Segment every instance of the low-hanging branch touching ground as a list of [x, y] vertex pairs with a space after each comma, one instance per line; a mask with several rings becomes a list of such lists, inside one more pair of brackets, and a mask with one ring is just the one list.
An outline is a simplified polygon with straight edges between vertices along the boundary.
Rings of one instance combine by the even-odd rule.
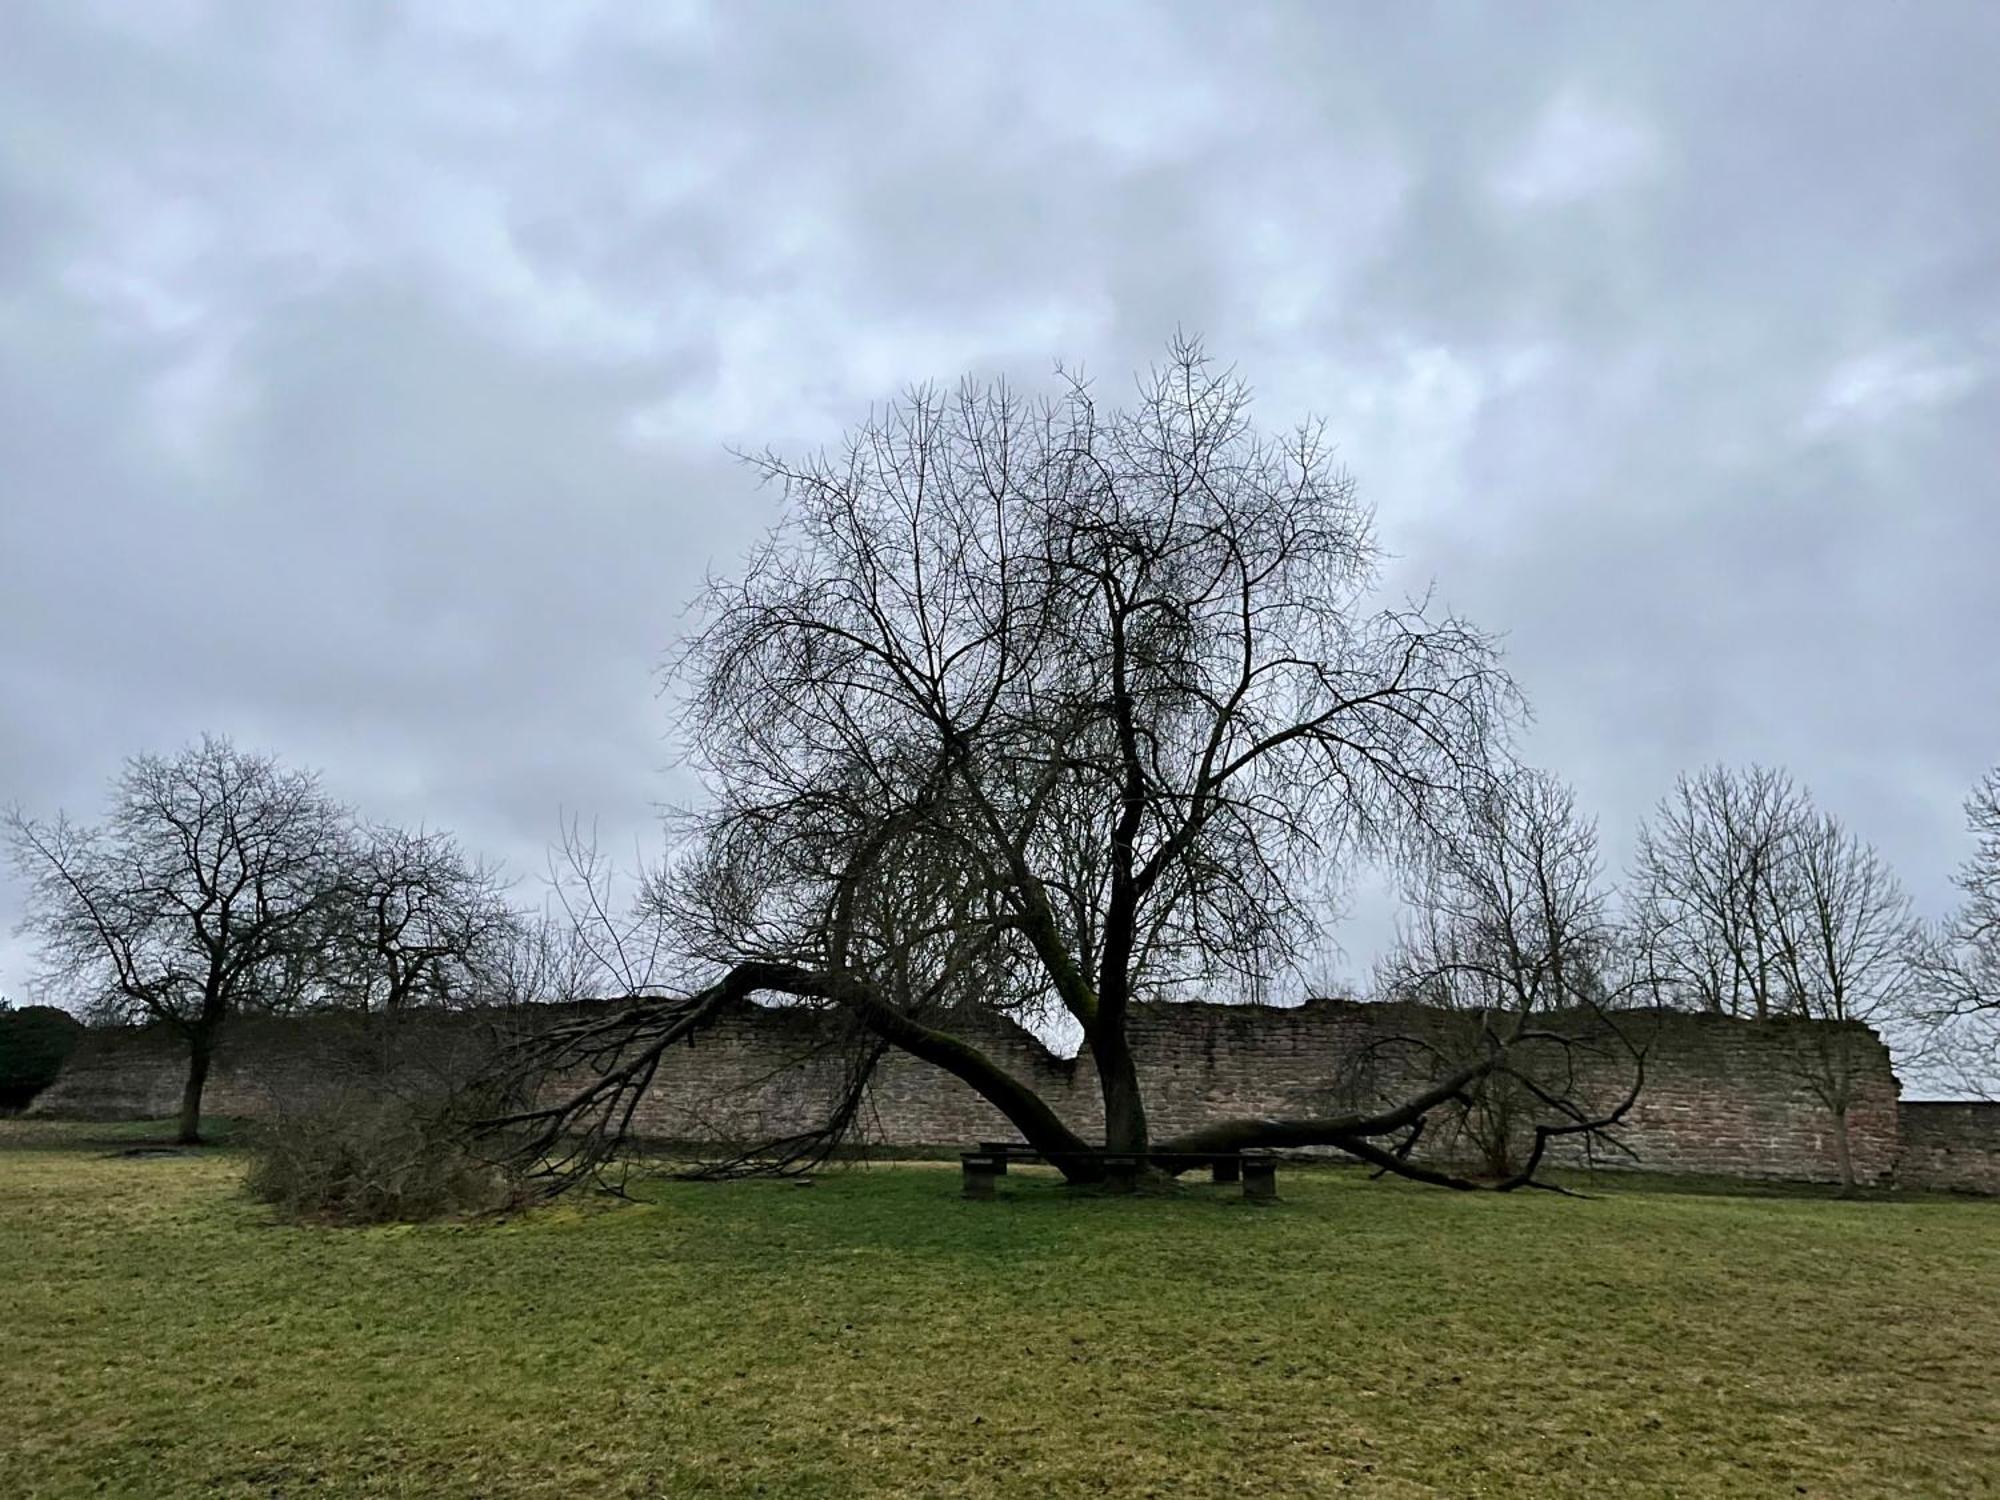
[[[1378, 568], [1370, 518], [1316, 423], [1274, 439], [1252, 426], [1248, 388], [1182, 340], [1124, 410], [1104, 411], [1083, 382], [1035, 404], [1003, 385], [916, 389], [853, 433], [841, 456], [795, 465], [769, 453], [748, 460], [786, 495], [786, 519], [737, 576], [710, 581], [702, 621], [668, 672], [707, 805], [680, 818], [670, 858], [647, 878], [640, 916], [699, 972], [677, 995], [638, 994], [621, 1010], [544, 1029], [523, 1046], [536, 1102], [505, 1120], [559, 1176], [593, 1169], [619, 1150], [662, 1055], [750, 996], [779, 997], [845, 1017], [851, 1056], [822, 1128], [736, 1159], [775, 1171], [823, 1159], [855, 1126], [874, 1059], [899, 1048], [965, 1082], [1073, 1180], [1097, 1176], [1097, 1148], [1130, 1156], [1266, 1146], [1338, 1146], [1392, 1173], [1459, 1186], [1475, 1184], [1413, 1159], [1407, 1144], [1436, 1111], [1465, 1109], [1502, 1079], [1526, 1101], [1527, 1153], [1489, 1185], [1531, 1182], [1550, 1139], [1598, 1135], [1630, 1106], [1639, 1054], [1612, 1020], [1593, 845], [1552, 884], [1511, 834], [1478, 845], [1502, 866], [1459, 922], [1460, 965], [1485, 964], [1498, 981], [1461, 1025], [1408, 1039], [1400, 1095], [1304, 1118], [1220, 1120], [1176, 1139], [1155, 1139], [1128, 1032], [1135, 1001], [1259, 992], [1296, 964], [1319, 930], [1312, 893], [1326, 868], [1358, 855], [1413, 851], [1465, 887], [1464, 835], [1502, 818], [1516, 832], [1551, 809], [1514, 793], [1505, 740], [1520, 703], [1490, 638], [1451, 614], [1371, 604]], [[1022, 1079], [953, 1028], [967, 1009], [1079, 1029], [1103, 1094], [1102, 1140], [1084, 1138]], [[1625, 1067], [1611, 1086], [1562, 1059], [1606, 1042]]]

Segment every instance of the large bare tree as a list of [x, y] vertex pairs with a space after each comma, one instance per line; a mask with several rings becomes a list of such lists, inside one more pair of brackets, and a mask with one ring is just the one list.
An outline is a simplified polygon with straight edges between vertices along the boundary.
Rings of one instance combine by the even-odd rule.
[[1248, 389], [1191, 342], [1177, 342], [1124, 409], [1106, 410], [1082, 381], [1038, 404], [1001, 385], [920, 388], [871, 418], [834, 457], [750, 460], [786, 496], [786, 519], [743, 568], [709, 585], [702, 621], [670, 669], [685, 738], [710, 800], [678, 821], [675, 852], [648, 884], [648, 910], [705, 972], [700, 983], [544, 1034], [538, 1058], [582, 1083], [541, 1112], [545, 1144], [609, 1150], [666, 1049], [753, 994], [834, 1011], [847, 1019], [858, 1060], [821, 1146], [838, 1134], [874, 1055], [898, 1047], [964, 1081], [1074, 1178], [1099, 1171], [1092, 1144], [957, 1024], [969, 1006], [1032, 1022], [1064, 1017], [1080, 1031], [1102, 1095], [1102, 1144], [1113, 1153], [1162, 1155], [1217, 1145], [1332, 1144], [1400, 1170], [1419, 1170], [1383, 1144], [1505, 1062], [1511, 1042], [1420, 1081], [1394, 1105], [1302, 1119], [1219, 1120], [1190, 1138], [1156, 1140], [1128, 1029], [1136, 1003], [1243, 991], [1291, 964], [1314, 933], [1314, 877], [1328, 863], [1449, 827], [1490, 783], [1517, 700], [1489, 636], [1425, 605], [1379, 608], [1373, 524], [1317, 424], [1274, 439], [1252, 425]]
[[179, 1031], [190, 1051], [178, 1125], [181, 1141], [198, 1141], [203, 1092], [219, 1035], [227, 1021], [244, 1010], [294, 1002], [313, 972], [338, 895], [347, 819], [308, 772], [284, 769], [271, 757], [240, 750], [224, 738], [206, 737], [170, 758], [145, 754], [130, 760], [115, 784], [111, 813], [101, 826], [33, 820], [16, 808], [4, 820], [11, 851], [29, 886], [25, 929], [39, 940], [51, 988], [85, 1001], [101, 1018], [155, 1020]]

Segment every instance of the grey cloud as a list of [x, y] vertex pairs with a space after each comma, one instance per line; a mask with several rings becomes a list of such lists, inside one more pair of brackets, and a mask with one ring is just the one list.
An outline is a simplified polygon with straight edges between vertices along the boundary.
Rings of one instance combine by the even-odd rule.
[[[325, 769], [334, 790], [379, 815], [442, 823], [530, 870], [561, 806], [601, 813], [615, 842], [643, 831], [652, 799], [682, 795], [652, 674], [705, 567], [730, 563], [773, 515], [724, 445], [821, 443], [907, 380], [1001, 370], [1034, 384], [1057, 356], [1087, 366], [1114, 396], [1176, 326], [1201, 331], [1257, 385], [1271, 421], [1321, 410], [1379, 514], [1394, 587], [1424, 587], [1502, 631], [1539, 712], [1529, 752], [1577, 781], [1615, 856], [1677, 769], [1714, 759], [1783, 761], [1889, 852], [1933, 910], [1959, 853], [1957, 798], [2000, 749], [1989, 574], [2000, 536], [1991, 433], [2000, 427], [2000, 204], [1983, 180], [2000, 132], [2000, 23], [1986, 5], [1928, 5], [1917, 19], [1866, 6], [1383, 10], [1377, 7], [801, 8], [94, 6], [10, 5], [0, 37], [0, 798], [89, 811], [122, 756], [218, 728]], [[1345, 936], [1355, 970], [1381, 933], [1379, 911]], [[0, 990], [23, 988], [25, 955], [0, 941]]]

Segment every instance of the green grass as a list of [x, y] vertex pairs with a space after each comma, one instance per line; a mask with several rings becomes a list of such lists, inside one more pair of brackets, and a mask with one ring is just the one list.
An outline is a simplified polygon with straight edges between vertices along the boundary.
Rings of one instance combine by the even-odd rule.
[[111, 1156], [156, 1131], [0, 1123], [0, 1495], [1523, 1495], [1976, 1495], [2000, 1490], [2000, 1204], [1942, 1199], [1864, 1202], [1613, 1186], [1596, 1200], [1452, 1195], [1333, 1171], [1280, 1173], [1284, 1203], [1262, 1210], [1203, 1184], [1166, 1200], [1077, 1197], [1045, 1177], [1011, 1176], [996, 1203], [960, 1202], [954, 1172], [926, 1166], [837, 1172], [815, 1184], [661, 1185], [636, 1207], [558, 1207], [504, 1223], [358, 1230], [281, 1227], [239, 1190], [240, 1155]]

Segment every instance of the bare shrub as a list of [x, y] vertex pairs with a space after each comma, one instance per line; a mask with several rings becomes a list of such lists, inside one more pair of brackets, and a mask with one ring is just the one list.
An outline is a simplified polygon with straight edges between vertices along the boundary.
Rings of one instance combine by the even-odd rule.
[[359, 1224], [423, 1220], [498, 1210], [518, 1200], [517, 1184], [467, 1128], [467, 1122], [491, 1108], [490, 1102], [459, 1094], [417, 1099], [348, 1089], [328, 1093], [281, 1112], [254, 1132], [246, 1184], [252, 1194], [295, 1219]]
[[266, 1122], [254, 1133], [247, 1185], [253, 1194], [297, 1219], [346, 1223], [418, 1221], [505, 1208], [522, 1197], [518, 1176], [505, 1165], [517, 1148], [504, 1132], [480, 1131], [475, 1124], [523, 1102], [495, 1074], [492, 1061], [506, 1044], [507, 1030], [497, 1022], [420, 1011], [322, 1022], [310, 1069], [273, 1080]]

